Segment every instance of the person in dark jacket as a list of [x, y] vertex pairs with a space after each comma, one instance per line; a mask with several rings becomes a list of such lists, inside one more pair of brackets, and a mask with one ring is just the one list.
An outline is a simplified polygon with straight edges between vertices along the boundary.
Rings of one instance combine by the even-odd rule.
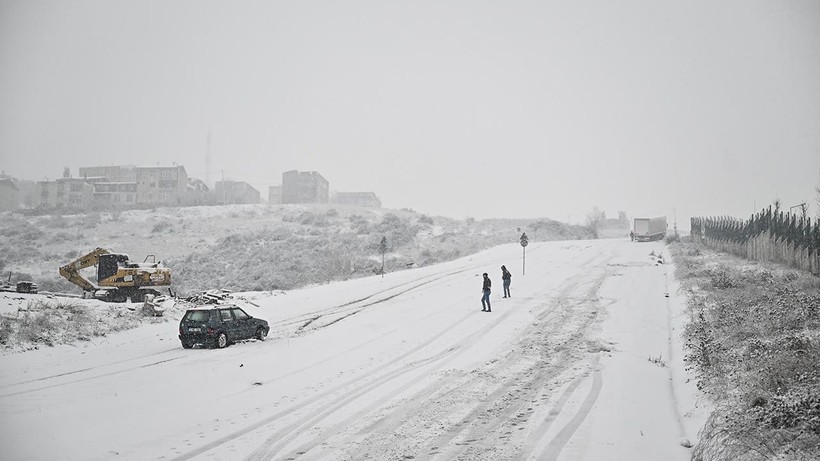
[[511, 297], [510, 290], [509, 288], [511, 283], [511, 274], [504, 265], [501, 266], [503, 286], [504, 296], [502, 297], [506, 298]]
[[483, 308], [482, 311], [491, 312], [490, 300], [491, 286], [491, 281], [489, 278], [487, 273], [483, 273], [483, 285], [482, 289], [483, 295], [481, 300]]

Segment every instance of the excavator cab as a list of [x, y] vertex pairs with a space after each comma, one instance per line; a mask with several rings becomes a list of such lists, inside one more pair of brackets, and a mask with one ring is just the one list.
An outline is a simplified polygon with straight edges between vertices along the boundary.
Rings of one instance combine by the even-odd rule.
[[128, 263], [129, 259], [127, 255], [123, 254], [116, 254], [111, 253], [100, 255], [97, 270], [97, 281], [99, 282], [116, 275], [120, 267], [122, 267]]

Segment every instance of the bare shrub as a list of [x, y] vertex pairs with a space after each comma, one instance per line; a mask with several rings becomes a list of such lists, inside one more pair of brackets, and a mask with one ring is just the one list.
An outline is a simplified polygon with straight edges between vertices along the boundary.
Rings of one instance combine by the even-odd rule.
[[49, 238], [49, 243], [59, 243], [69, 241], [71, 241], [73, 237], [69, 234], [66, 232], [57, 232]]
[[166, 321], [162, 319], [144, 319], [140, 313], [131, 311], [120, 305], [113, 305], [106, 309], [91, 309], [84, 305], [73, 300], [47, 301], [38, 300], [30, 303], [24, 311], [19, 312], [16, 318], [5, 317], [0, 320], [0, 343], [5, 347], [27, 348], [41, 346], [51, 346], [71, 343], [78, 340], [87, 341], [94, 337], [105, 336], [111, 332], [133, 328], [143, 323], [153, 321]]
[[298, 222], [304, 226], [308, 226], [314, 224], [316, 220], [316, 215], [310, 212], [305, 211], [301, 213], [297, 219]]
[[[732, 267], [733, 261], [727, 259], [709, 263], [714, 267], [701, 270], [701, 277], [688, 278], [685, 283], [690, 287], [690, 321], [684, 329], [687, 365], [698, 373], [698, 387], [711, 396], [717, 407], [700, 433], [700, 441], [693, 451], [693, 460], [730, 459], [749, 460], [778, 459], [799, 460], [820, 459], [820, 289], [813, 277], [790, 271], [777, 277], [772, 270], [752, 268], [738, 270]], [[675, 254], [679, 266], [697, 267], [706, 255], [680, 251]]]
[[17, 333], [21, 342], [37, 344], [53, 345], [53, 338], [56, 330], [59, 325], [54, 318], [49, 312], [26, 310], [19, 319], [19, 325]]
[[151, 231], [153, 233], [160, 233], [166, 231], [170, 231], [173, 227], [172, 223], [171, 222], [166, 220], [162, 220], [154, 224]]
[[728, 269], [723, 268], [714, 272], [711, 277], [711, 282], [712, 286], [716, 288], [723, 289], [736, 288], [738, 285], [736, 278]]
[[0, 345], [8, 345], [11, 341], [15, 331], [13, 326], [13, 322], [10, 318], [0, 317]]

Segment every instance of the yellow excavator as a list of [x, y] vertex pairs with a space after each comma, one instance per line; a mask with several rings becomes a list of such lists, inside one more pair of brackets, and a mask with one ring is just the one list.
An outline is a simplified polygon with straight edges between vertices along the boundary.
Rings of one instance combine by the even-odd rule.
[[[171, 271], [160, 262], [157, 262], [154, 255], [148, 255], [142, 263], [137, 263], [130, 261], [128, 255], [115, 253], [103, 248], [96, 249], [59, 268], [60, 275], [84, 289], [84, 297], [91, 297], [111, 302], [124, 302], [129, 299], [135, 303], [144, 301], [147, 295], [161, 295], [154, 287], [169, 287], [171, 283]], [[80, 270], [96, 265], [97, 271], [97, 285], [82, 275]]]

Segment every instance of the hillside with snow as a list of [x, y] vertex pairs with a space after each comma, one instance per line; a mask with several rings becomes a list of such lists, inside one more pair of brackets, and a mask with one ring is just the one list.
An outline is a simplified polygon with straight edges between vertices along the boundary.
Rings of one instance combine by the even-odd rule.
[[[59, 276], [57, 268], [99, 247], [129, 255], [133, 261], [140, 262], [148, 255], [154, 255], [172, 270], [173, 292], [184, 294], [215, 288], [262, 291], [296, 288], [312, 284], [368, 276], [381, 270], [380, 240], [386, 238], [388, 245], [384, 263], [386, 272], [426, 266], [450, 260], [503, 243], [517, 242], [522, 232], [527, 232], [532, 241], [541, 241], [589, 238], [590, 232], [585, 227], [568, 225], [547, 219], [456, 220], [442, 217], [433, 217], [411, 211], [314, 204], [310, 205], [244, 205], [174, 208], [66, 215], [22, 215], [18, 213], [3, 213], [0, 223], [0, 273], [12, 281], [33, 280], [45, 291], [79, 293], [79, 288]], [[93, 279], [93, 270], [86, 276]]]

